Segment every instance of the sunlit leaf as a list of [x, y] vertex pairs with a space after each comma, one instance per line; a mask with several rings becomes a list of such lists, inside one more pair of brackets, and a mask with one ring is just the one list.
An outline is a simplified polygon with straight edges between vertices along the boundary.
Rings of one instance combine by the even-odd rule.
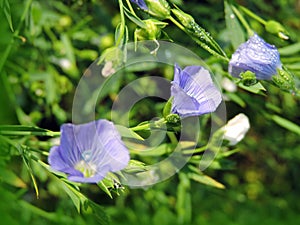
[[299, 135], [300, 135], [300, 126], [291, 121], [277, 115], [272, 115], [271, 117], [274, 122], [275, 122], [282, 127]]
[[244, 43], [246, 38], [245, 39], [245, 34], [239, 22], [232, 9], [231, 10], [231, 5], [226, 2], [228, 1], [224, 1], [225, 9], [225, 17], [227, 29], [229, 30], [230, 40], [232, 45], [234, 49], [237, 49], [241, 43]]

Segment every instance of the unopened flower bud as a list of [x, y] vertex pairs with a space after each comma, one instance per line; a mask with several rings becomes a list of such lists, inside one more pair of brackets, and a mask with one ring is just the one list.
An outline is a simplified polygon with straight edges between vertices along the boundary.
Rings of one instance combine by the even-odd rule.
[[222, 129], [224, 132], [224, 139], [228, 140], [229, 141], [229, 145], [234, 145], [241, 141], [244, 137], [246, 133], [247, 133], [250, 127], [249, 119], [248, 118], [245, 114], [241, 113], [240, 113], [230, 120], [228, 122]]
[[195, 22], [194, 18], [190, 15], [178, 9], [172, 9], [172, 11], [177, 18], [181, 23], [182, 25], [188, 29], [193, 29], [193, 26], [192, 26]]
[[168, 24], [154, 19], [149, 19], [143, 21], [145, 25], [145, 28], [138, 28], [136, 29], [135, 34], [138, 40], [155, 40], [159, 37], [161, 33], [161, 29], [165, 27]]
[[285, 40], [288, 40], [289, 38], [288, 33], [282, 25], [276, 21], [272, 20], [269, 20], [265, 25], [265, 27], [267, 31], [268, 32], [274, 34], [276, 34], [281, 38]]
[[[230, 74], [237, 77], [243, 72], [250, 71], [255, 73], [256, 79], [261, 80], [268, 80], [272, 79], [272, 76], [276, 75], [277, 71], [276, 70], [281, 68], [282, 66], [279, 53], [277, 49], [274, 45], [269, 44], [256, 34], [255, 34], [246, 42], [241, 44], [232, 56], [229, 65], [228, 69]], [[251, 73], [245, 73], [245, 79], [251, 79]]]
[[281, 89], [286, 91], [293, 92], [296, 90], [295, 80], [293, 74], [292, 74], [287, 70], [283, 67], [283, 69], [277, 69], [278, 73], [277, 75], [272, 77], [273, 82]]
[[242, 72], [240, 75], [240, 76], [242, 79], [242, 83], [246, 86], [251, 86], [257, 83], [258, 82], [256, 78], [255, 73], [254, 73], [250, 71], [245, 71], [247, 72]]
[[148, 8], [148, 11], [147, 11], [149, 14], [154, 16], [160, 19], [165, 19], [169, 17], [170, 15], [170, 7], [167, 1], [165, 0], [145, 0], [146, 4]]
[[174, 124], [179, 124], [181, 120], [179, 115], [177, 114], [170, 114], [166, 117], [166, 121], [169, 123]]

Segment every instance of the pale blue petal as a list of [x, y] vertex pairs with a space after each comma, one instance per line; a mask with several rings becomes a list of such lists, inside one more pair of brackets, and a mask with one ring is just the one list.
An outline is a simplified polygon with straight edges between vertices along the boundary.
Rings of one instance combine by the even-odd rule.
[[109, 171], [113, 172], [118, 171], [126, 167], [128, 163], [130, 158], [128, 149], [127, 149], [122, 141], [119, 133], [116, 129], [113, 123], [105, 120], [98, 120], [97, 123], [98, 146], [100, 142], [102, 148], [101, 152], [97, 152], [99, 148], [96, 144], [94, 147], [96, 157], [94, 158], [93, 162], [96, 162], [99, 166], [101, 163], [101, 167], [97, 168], [101, 173], [102, 167], [106, 166]]
[[[63, 172], [69, 175], [68, 179], [78, 182], [96, 183], [103, 179], [108, 172], [116, 172], [126, 167], [130, 159], [128, 150], [125, 146], [121, 139], [121, 137], [112, 122], [105, 120], [100, 120], [80, 125], [64, 124], [61, 128], [61, 146], [56, 146], [51, 148], [48, 159], [50, 166], [55, 170]], [[75, 169], [76, 165], [83, 160], [88, 165], [92, 165], [95, 169], [96, 174], [90, 177], [86, 177], [79, 171]]]
[[69, 164], [68, 162], [65, 162], [62, 156], [64, 155], [64, 150], [63, 152], [60, 146], [53, 146], [50, 150], [49, 156], [48, 159], [49, 164], [53, 170], [59, 171], [62, 172], [69, 174], [80, 176], [82, 173], [78, 171], [73, 168], [73, 164]]
[[130, 1], [138, 5], [141, 9], [146, 10], [148, 10], [148, 8], [145, 2], [143, 1], [145, 0], [132, 0]]
[[175, 65], [174, 80], [172, 83], [171, 91], [171, 95], [173, 98], [172, 109], [172, 113], [175, 113], [179, 115], [183, 118], [190, 116], [196, 116], [201, 115], [215, 111], [218, 106], [222, 101], [222, 97], [220, 92], [214, 84], [208, 71], [200, 66], [189, 66], [182, 70], [180, 68], [176, 63]]
[[246, 42], [240, 45], [233, 55], [229, 63], [229, 73], [236, 77], [239, 77], [239, 74], [248, 70], [253, 72], [256, 74], [256, 78], [262, 80], [267, 80], [271, 79], [271, 77], [277, 73], [277, 68], [281, 68], [282, 66], [279, 53], [275, 46], [267, 43], [261, 38], [256, 34], [255, 34]]
[[50, 165], [54, 170], [61, 171], [70, 166], [69, 164], [65, 162], [61, 154], [60, 147], [61, 146], [53, 146], [50, 150], [49, 154], [48, 161]]
[[70, 181], [82, 183], [97, 183], [102, 180], [105, 176], [98, 174], [95, 175], [91, 177], [77, 176], [72, 175], [68, 176], [68, 178]]

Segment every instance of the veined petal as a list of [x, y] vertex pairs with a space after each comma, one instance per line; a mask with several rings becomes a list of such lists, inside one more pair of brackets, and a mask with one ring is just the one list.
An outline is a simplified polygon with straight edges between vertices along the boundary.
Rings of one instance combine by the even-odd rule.
[[65, 162], [63, 158], [62, 157], [60, 150], [60, 146], [54, 146], [50, 149], [49, 158], [48, 156], [48, 161], [51, 166], [54, 170], [61, 171], [65, 169], [67, 167], [69, 167], [69, 164]]
[[188, 66], [183, 70], [175, 63], [174, 80], [172, 83], [171, 91], [171, 95], [174, 99], [172, 105], [172, 113], [175, 113], [181, 116], [182, 118], [190, 116], [196, 116], [212, 112], [216, 110], [222, 99], [221, 94], [214, 84], [208, 71], [200, 66]]
[[[121, 137], [112, 122], [108, 122], [104, 123], [100, 120], [98, 121], [97, 122], [97, 127], [98, 139], [101, 144], [103, 149], [101, 153], [101, 157], [99, 154], [95, 159], [95, 163], [96, 161], [98, 165], [101, 161], [101, 166], [106, 166], [108, 170], [114, 172], [123, 169], [128, 163], [130, 159], [128, 150], [125, 146], [121, 139]], [[97, 149], [97, 145], [92, 148]]]
[[81, 172], [78, 171], [73, 168], [72, 164], [68, 163], [70, 162], [65, 162], [62, 156], [63, 156], [64, 153], [61, 150], [60, 146], [53, 146], [50, 150], [49, 156], [48, 159], [49, 165], [50, 165], [52, 169], [69, 174], [75, 175], [78, 176], [82, 176]]
[[123, 143], [120, 135], [112, 122], [105, 120], [100, 120], [92, 122], [78, 125], [68, 124], [64, 124], [61, 128], [61, 145], [52, 147], [48, 159], [50, 166], [55, 170], [68, 174], [68, 179], [78, 182], [96, 183], [103, 179], [108, 172], [116, 172], [126, 167], [130, 159], [128, 150]]
[[248, 41], [240, 45], [233, 55], [229, 63], [228, 69], [229, 73], [236, 77], [239, 77], [239, 74], [248, 70], [255, 73], [257, 79], [263, 80], [267, 80], [271, 79], [271, 77], [277, 73], [277, 68], [281, 68], [282, 66], [279, 53], [276, 47], [267, 43], [255, 33]]

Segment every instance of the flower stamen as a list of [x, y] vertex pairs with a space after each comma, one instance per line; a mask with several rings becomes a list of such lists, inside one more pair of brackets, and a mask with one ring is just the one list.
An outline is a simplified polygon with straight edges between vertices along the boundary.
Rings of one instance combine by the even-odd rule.
[[84, 177], [91, 177], [95, 175], [96, 173], [96, 165], [93, 164], [85, 161], [86, 160], [82, 160], [80, 161], [76, 164], [74, 168], [82, 173]]

